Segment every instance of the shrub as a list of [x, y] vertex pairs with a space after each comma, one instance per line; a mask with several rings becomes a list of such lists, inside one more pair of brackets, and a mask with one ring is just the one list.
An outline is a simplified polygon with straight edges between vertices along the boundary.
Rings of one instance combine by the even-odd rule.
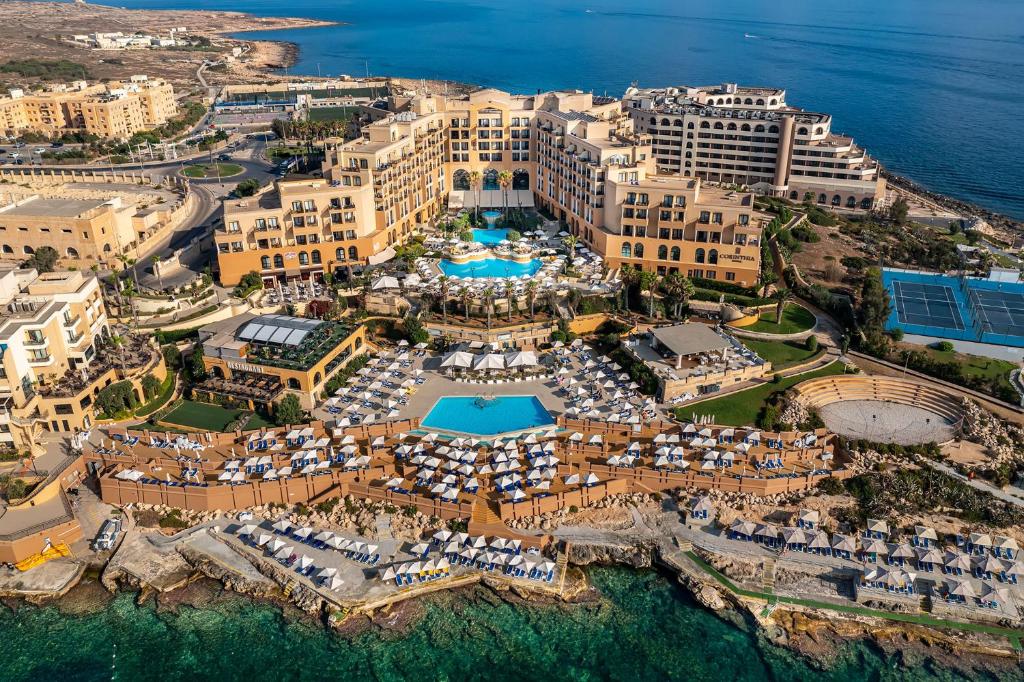
[[277, 425], [282, 426], [289, 424], [297, 424], [302, 421], [303, 411], [298, 399], [294, 394], [288, 394], [281, 399], [276, 405], [274, 411], [274, 417]]
[[129, 381], [121, 381], [110, 385], [101, 390], [96, 398], [96, 404], [103, 414], [111, 417], [122, 414], [133, 410], [137, 403], [132, 385]]
[[260, 186], [259, 180], [252, 178], [241, 181], [237, 184], [235, 190], [236, 194], [241, 197], [246, 197], [254, 195], [259, 190]]
[[57, 251], [52, 247], [48, 246], [40, 246], [25, 263], [25, 267], [36, 269], [40, 273], [52, 272], [55, 268], [59, 255]]
[[816, 336], [812, 334], [812, 335], [807, 338], [805, 344], [808, 351], [812, 353], [816, 352], [818, 347], [818, 341]]
[[149, 400], [155, 397], [159, 394], [162, 384], [153, 374], [148, 374], [141, 380], [141, 385], [144, 397]]
[[938, 351], [947, 353], [954, 351], [954, 344], [949, 341], [940, 341], [933, 346]]
[[897, 327], [889, 331], [889, 335], [894, 342], [899, 342], [903, 340], [904, 334], [903, 330]]

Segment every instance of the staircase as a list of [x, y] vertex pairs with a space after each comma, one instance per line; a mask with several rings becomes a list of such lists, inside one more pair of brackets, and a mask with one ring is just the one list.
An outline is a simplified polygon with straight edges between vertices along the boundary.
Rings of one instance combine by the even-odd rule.
[[295, 581], [289, 580], [285, 587], [283, 591], [283, 595], [285, 599], [289, 598], [296, 585]]
[[763, 592], [767, 594], [771, 594], [774, 592], [775, 582], [776, 561], [774, 557], [767, 557], [764, 562], [764, 569], [762, 573], [762, 578], [761, 587]]
[[471, 515], [471, 524], [489, 526], [496, 525], [503, 525], [502, 520], [496, 511], [485, 500], [475, 499]]
[[926, 594], [920, 596], [920, 601], [919, 606], [921, 611], [925, 613], [930, 613], [932, 610], [932, 600], [930, 595]]
[[559, 594], [563, 591], [568, 562], [568, 558], [570, 547], [568, 541], [566, 541], [562, 550], [558, 554], [556, 560], [556, 573], [559, 577]]

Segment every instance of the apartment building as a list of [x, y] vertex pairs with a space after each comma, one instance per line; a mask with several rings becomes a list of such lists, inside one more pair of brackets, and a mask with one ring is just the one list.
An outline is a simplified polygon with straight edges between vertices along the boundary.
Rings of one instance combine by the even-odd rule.
[[831, 115], [811, 112], [787, 105], [784, 89], [747, 87], [729, 83], [718, 86], [627, 89], [623, 101], [638, 131], [652, 136], [653, 152], [660, 172], [700, 178], [718, 183], [743, 185], [761, 193], [802, 202], [809, 195], [817, 204], [839, 209], [866, 210], [878, 207], [885, 197], [885, 180], [881, 177], [879, 164], [854, 143], [852, 138], [832, 132]]
[[29, 131], [53, 137], [72, 132], [88, 133], [111, 139], [126, 139], [140, 131], [151, 129], [164, 123], [178, 112], [172, 86], [164, 81], [139, 75], [126, 82], [115, 82], [90, 85], [85, 81], [56, 85], [47, 90], [27, 93], [20, 89], [12, 89], [8, 96], [0, 97], [0, 127], [5, 135], [16, 136]]
[[116, 381], [130, 379], [141, 403], [141, 378], [151, 372], [161, 380], [167, 375], [161, 355], [140, 339], [125, 339], [120, 349], [112, 349], [107, 340], [111, 335], [97, 277], [77, 271], [39, 273], [35, 270], [0, 265], [0, 436], [0, 447], [29, 450], [41, 431], [68, 432], [90, 428], [95, 420], [93, 400], [102, 388]]
[[[222, 284], [233, 285], [247, 272], [258, 271], [269, 285], [279, 280], [316, 278], [327, 272], [381, 262], [444, 207], [503, 206], [542, 207], [564, 220], [583, 243], [605, 255], [613, 267], [629, 263], [655, 272], [681, 272], [753, 285], [760, 261], [759, 240], [763, 215], [753, 209], [753, 194], [702, 187], [699, 179], [658, 175], [650, 136], [637, 133], [620, 100], [574, 91], [549, 92], [531, 96], [510, 95], [496, 90], [482, 90], [463, 97], [391, 97], [387, 104], [394, 112], [364, 127], [359, 139], [328, 148], [321, 177], [282, 180], [271, 190], [254, 197], [224, 202], [224, 226], [215, 233]], [[512, 176], [507, 188], [498, 187], [498, 176], [504, 170]], [[475, 170], [481, 177], [476, 187], [469, 179]], [[667, 200], [672, 210], [653, 210]]]

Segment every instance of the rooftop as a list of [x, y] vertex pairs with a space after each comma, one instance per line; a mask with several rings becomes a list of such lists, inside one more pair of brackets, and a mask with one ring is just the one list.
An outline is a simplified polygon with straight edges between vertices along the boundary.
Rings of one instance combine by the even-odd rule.
[[686, 356], [707, 352], [724, 350], [731, 347], [731, 343], [707, 325], [698, 323], [687, 323], [651, 329], [650, 333], [656, 340], [677, 355]]
[[70, 218], [81, 217], [85, 214], [106, 204], [107, 200], [93, 199], [44, 198], [37, 196], [33, 196], [21, 202], [0, 208], [0, 213], [10, 216], [39, 217], [66, 217]]

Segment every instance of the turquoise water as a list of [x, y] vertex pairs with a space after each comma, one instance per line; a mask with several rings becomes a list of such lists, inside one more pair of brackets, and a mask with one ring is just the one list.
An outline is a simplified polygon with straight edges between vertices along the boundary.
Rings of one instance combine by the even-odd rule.
[[535, 396], [500, 396], [489, 400], [482, 406], [477, 404], [478, 398], [470, 396], [441, 397], [421, 422], [423, 427], [481, 435], [492, 435], [554, 424], [554, 419]]
[[483, 229], [472, 229], [473, 241], [488, 245], [495, 245], [506, 239], [509, 231], [508, 229], [493, 228]]
[[633, 80], [645, 86], [715, 84], [728, 81], [787, 88], [789, 103], [833, 115], [833, 130], [852, 136], [891, 169], [935, 189], [1024, 218], [1024, 165], [1019, 162], [1019, 141], [1024, 135], [1024, 2], [1013, 0], [777, 0], [631, 0], [531, 0], [525, 4], [499, 0], [331, 0], [122, 0], [118, 6], [217, 9], [348, 22], [341, 26], [254, 33], [257, 39], [293, 41], [300, 48], [299, 61], [288, 74], [370, 74], [457, 80], [532, 94], [538, 89], [575, 88], [619, 96]]
[[497, 219], [501, 216], [501, 212], [496, 210], [484, 210], [481, 215], [485, 218], [489, 226], [493, 226]]
[[[19, 606], [18, 610], [0, 609], [0, 631], [4, 636], [4, 654], [0, 658], [0, 679], [9, 682], [132, 680], [190, 681], [321, 680], [363, 681], [438, 680], [572, 680], [793, 682], [807, 680], [825, 682], [1014, 679], [1010, 676], [967, 676], [918, 660], [911, 670], [862, 644], [849, 645], [830, 671], [820, 673], [787, 652], [766, 644], [695, 605], [681, 589], [653, 572], [601, 567], [590, 571], [590, 577], [606, 598], [594, 603], [565, 606], [513, 606], [487, 594], [463, 592], [422, 600], [422, 616], [404, 633], [370, 631], [346, 639], [316, 624], [288, 620], [275, 608], [228, 595], [203, 600], [201, 609], [183, 605], [172, 612], [135, 604], [132, 594], [121, 594], [103, 608], [74, 616], [52, 607]], [[116, 674], [110, 670], [116, 644]]]
[[498, 258], [486, 258], [461, 263], [457, 263], [444, 259], [439, 262], [439, 267], [444, 274], [448, 276], [483, 278], [500, 278], [515, 277], [524, 275], [533, 276], [542, 266], [542, 262], [538, 259], [532, 259], [526, 262], [519, 262]]

